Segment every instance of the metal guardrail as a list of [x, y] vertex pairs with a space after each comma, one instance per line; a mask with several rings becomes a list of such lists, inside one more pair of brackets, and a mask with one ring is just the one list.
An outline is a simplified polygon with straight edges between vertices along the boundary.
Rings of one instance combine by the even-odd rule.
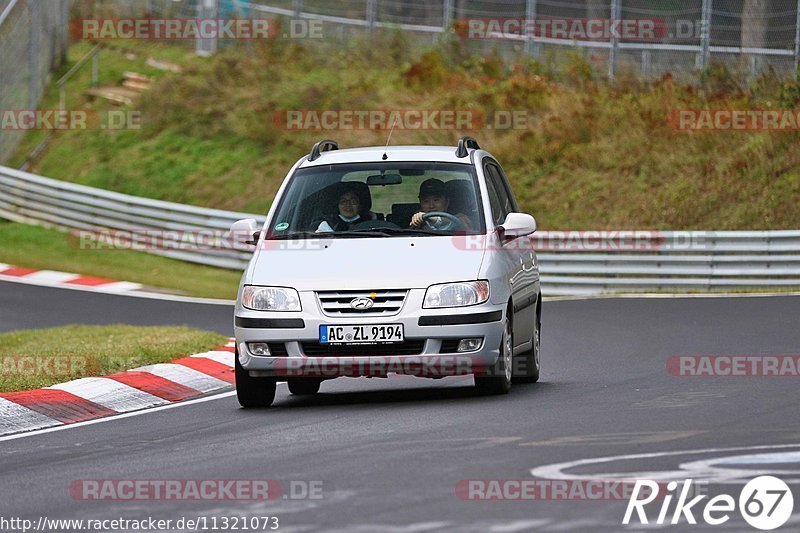
[[[108, 229], [123, 232], [137, 232], [156, 231], [161, 239], [157, 246], [143, 246], [148, 252], [176, 259], [231, 269], [244, 269], [253, 252], [227, 247], [220, 236], [237, 220], [255, 217], [261, 224], [265, 220], [263, 216], [204, 208], [132, 196], [43, 177], [0, 166], [0, 218], [64, 230], [95, 232]], [[194, 238], [207, 232], [210, 245], [194, 246], [186, 241], [187, 236]], [[103, 247], [101, 241], [88, 246]]]
[[[550, 295], [590, 294], [617, 292], [704, 292], [718, 290], [800, 290], [800, 231], [706, 231], [634, 232], [626, 238], [600, 232], [554, 232], [536, 232], [533, 243], [538, 252], [544, 290]], [[79, 231], [157, 232], [161, 239], [157, 248], [148, 247], [148, 252], [176, 259], [225, 268], [244, 270], [252, 251], [234, 248], [222, 237], [234, 221], [254, 217], [261, 225], [266, 220], [263, 216], [198, 207], [132, 196], [51, 179], [0, 166], [0, 218], [70, 231]], [[210, 237], [202, 246], [186, 246], [186, 235], [196, 236], [204, 233]]]

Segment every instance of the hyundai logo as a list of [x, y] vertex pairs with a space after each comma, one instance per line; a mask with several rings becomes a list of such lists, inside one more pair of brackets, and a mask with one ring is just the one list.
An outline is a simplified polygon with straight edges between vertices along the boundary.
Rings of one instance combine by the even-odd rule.
[[353, 309], [365, 311], [373, 307], [374, 301], [370, 298], [362, 297], [358, 297], [351, 300], [350, 305]]

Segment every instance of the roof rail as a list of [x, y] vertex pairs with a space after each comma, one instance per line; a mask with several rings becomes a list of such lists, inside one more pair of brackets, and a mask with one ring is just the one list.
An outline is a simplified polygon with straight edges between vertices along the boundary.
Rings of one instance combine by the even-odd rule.
[[322, 152], [329, 151], [338, 150], [338, 143], [332, 140], [326, 139], [318, 142], [314, 145], [309, 156], [308, 157], [308, 161], [313, 161], [319, 158]]
[[465, 158], [468, 154], [468, 149], [471, 148], [478, 150], [480, 147], [476, 139], [469, 136], [465, 136], [458, 140], [458, 146], [456, 152], [456, 156], [459, 158]]

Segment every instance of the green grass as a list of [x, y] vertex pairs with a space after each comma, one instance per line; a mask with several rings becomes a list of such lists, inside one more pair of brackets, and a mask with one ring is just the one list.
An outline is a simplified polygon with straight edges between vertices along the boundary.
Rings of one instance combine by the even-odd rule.
[[[652, 84], [621, 76], [611, 85], [579, 53], [540, 62], [521, 57], [504, 60], [494, 55], [475, 56], [464, 41], [445, 43], [420, 56], [400, 34], [378, 32], [372, 41], [353, 41], [336, 46], [280, 40], [228, 46], [212, 59], [197, 59], [185, 45], [133, 43], [104, 51], [101, 63], [112, 79], [126, 69], [159, 76], [156, 86], [132, 106], [143, 115], [142, 129], [121, 132], [77, 131], [58, 132], [32, 171], [57, 178], [149, 197], [227, 209], [264, 213], [290, 166], [319, 138], [335, 137], [342, 147], [385, 144], [386, 130], [287, 131], [273, 124], [273, 114], [286, 110], [365, 109], [471, 109], [490, 116], [498, 110], [527, 112], [531, 127], [506, 130], [479, 128], [471, 131], [397, 130], [391, 139], [393, 144], [442, 144], [454, 146], [459, 135], [471, 134], [498, 157], [510, 178], [522, 209], [535, 215], [542, 229], [787, 229], [800, 227], [800, 132], [687, 132], [674, 130], [666, 121], [670, 110], [688, 108], [796, 108], [800, 103], [800, 83], [767, 74], [753, 81], [743, 81], [721, 67], [710, 68], [691, 86], [666, 77]], [[186, 66], [183, 75], [149, 72], [142, 63], [147, 56], [170, 59]], [[87, 83], [88, 68], [71, 88], [72, 105], [84, 105], [79, 88]], [[28, 140], [14, 160], [18, 162], [35, 143]], [[69, 55], [74, 62], [89, 46], [83, 44]]]
[[76, 239], [58, 231], [22, 224], [0, 221], [0, 262], [22, 267], [55, 270], [141, 283], [150, 287], [167, 289], [189, 296], [230, 299], [235, 299], [241, 274], [239, 272], [189, 263], [129, 250], [81, 249]]
[[7, 392], [34, 389], [84, 377], [102, 376], [145, 365], [168, 362], [181, 357], [210, 350], [226, 343], [228, 338], [218, 334], [182, 327], [137, 327], [124, 325], [96, 326], [70, 325], [56, 328], [18, 331], [0, 334], [0, 392]]

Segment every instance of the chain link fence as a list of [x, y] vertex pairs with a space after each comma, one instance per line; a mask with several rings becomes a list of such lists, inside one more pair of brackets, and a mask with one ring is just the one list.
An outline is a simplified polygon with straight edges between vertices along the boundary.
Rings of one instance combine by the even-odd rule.
[[[321, 0], [208, 0], [216, 3], [241, 5], [253, 13], [269, 13], [308, 18], [319, 18], [334, 28], [332, 34], [346, 39], [347, 34], [385, 28], [394, 28], [416, 33], [415, 38], [434, 41], [451, 32], [471, 42], [476, 51], [497, 50], [503, 53], [525, 53], [537, 58], [556, 62], [570, 50], [581, 52], [598, 71], [613, 77], [626, 70], [647, 78], [659, 77], [667, 73], [692, 76], [712, 62], [725, 64], [732, 71], [753, 77], [769, 67], [784, 75], [795, 76], [800, 58], [800, 0], [340, 0], [336, 2]], [[656, 27], [655, 35], [604, 35], [599, 39], [586, 34], [591, 22], [651, 21]], [[477, 36], [470, 34], [471, 25], [488, 29]]]
[[[29, 110], [37, 108], [52, 70], [65, 62], [68, 42], [68, 0], [0, 0], [0, 110]], [[0, 163], [7, 159], [22, 139], [25, 132], [4, 127], [0, 133]]]

